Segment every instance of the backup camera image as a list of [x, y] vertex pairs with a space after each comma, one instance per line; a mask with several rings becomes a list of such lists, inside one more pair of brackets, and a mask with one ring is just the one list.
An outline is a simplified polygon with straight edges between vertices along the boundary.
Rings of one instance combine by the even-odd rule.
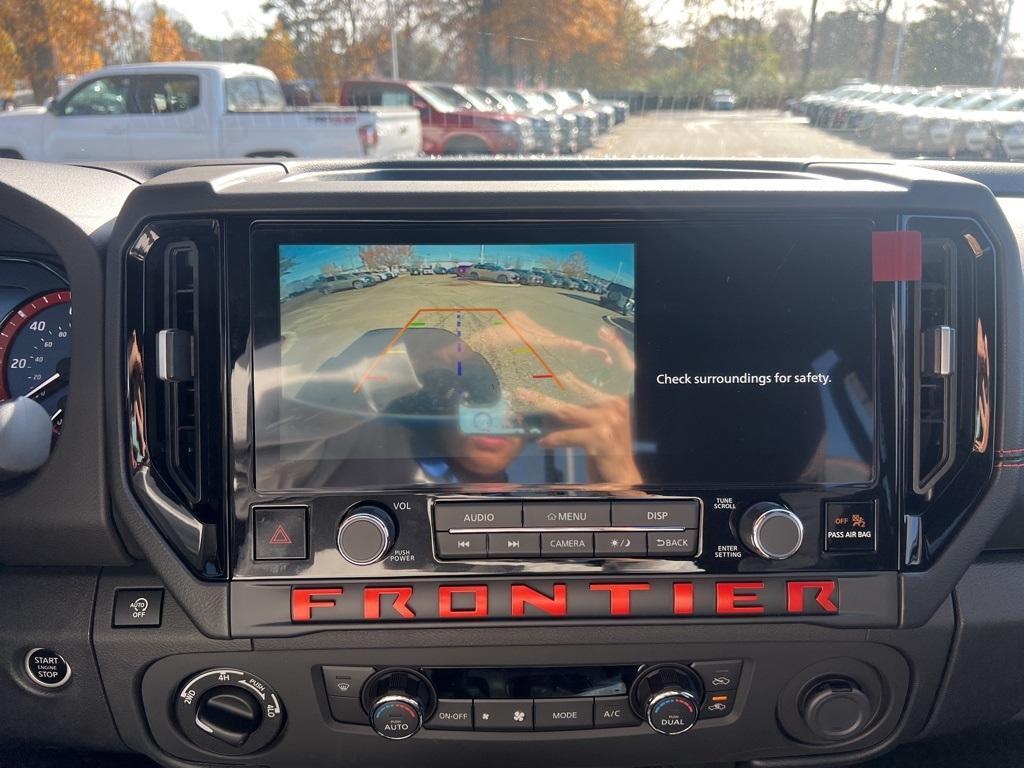
[[317, 455], [319, 477], [302, 480], [311, 487], [384, 483], [543, 482], [634, 483], [638, 478], [632, 460], [630, 401], [634, 385], [635, 248], [631, 243], [400, 245], [282, 245], [279, 249], [280, 299], [280, 369], [277, 432], [283, 461]]

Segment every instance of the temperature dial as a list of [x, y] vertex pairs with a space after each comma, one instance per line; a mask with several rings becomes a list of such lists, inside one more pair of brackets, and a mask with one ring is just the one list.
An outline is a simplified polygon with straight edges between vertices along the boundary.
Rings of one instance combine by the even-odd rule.
[[432, 713], [435, 698], [432, 686], [424, 676], [414, 670], [395, 668], [381, 671], [368, 680], [362, 692], [364, 706], [370, 714], [371, 725], [380, 736], [392, 740], [401, 740], [413, 736]]
[[655, 666], [643, 671], [634, 683], [631, 693], [632, 704], [637, 714], [644, 718], [654, 731], [667, 735], [678, 735], [691, 729], [698, 719], [703, 686], [698, 678], [689, 668], [679, 665], [666, 664]]

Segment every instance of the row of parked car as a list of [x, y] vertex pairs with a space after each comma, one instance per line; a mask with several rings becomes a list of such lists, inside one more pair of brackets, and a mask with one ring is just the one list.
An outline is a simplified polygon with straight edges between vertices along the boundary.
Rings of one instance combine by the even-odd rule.
[[878, 150], [903, 155], [1014, 160], [1024, 157], [1024, 91], [1017, 90], [948, 86], [931, 87], [891, 86], [858, 83], [841, 86], [826, 93], [812, 93], [794, 103], [794, 111], [807, 117], [811, 124], [826, 130], [847, 135]]
[[588, 90], [553, 89], [539, 90], [393, 80], [351, 80], [342, 84], [339, 105], [290, 106], [284, 89], [270, 69], [246, 64], [207, 62], [173, 62], [118, 65], [84, 75], [68, 85], [59, 97], [40, 107], [3, 103], [0, 113], [0, 158], [66, 162], [195, 159], [251, 157], [354, 158], [388, 159], [419, 155], [573, 154], [592, 145], [598, 136], [628, 118], [628, 103], [597, 100]]
[[346, 291], [368, 288], [406, 274], [413, 276], [450, 275], [460, 279], [529, 286], [543, 286], [598, 295], [598, 304], [625, 314], [633, 313], [635, 305], [632, 288], [613, 282], [573, 277], [560, 273], [536, 267], [530, 269], [506, 267], [495, 263], [479, 262], [474, 264], [442, 265], [438, 264], [388, 267], [375, 271], [361, 271], [353, 270], [322, 275], [314, 281], [302, 285], [282, 297], [282, 301], [314, 289], [325, 295]]
[[342, 106], [366, 108], [412, 107], [420, 111], [423, 153], [431, 155], [573, 154], [594, 145], [596, 138], [626, 120], [629, 113], [628, 102], [599, 100], [586, 89], [533, 89], [400, 80], [371, 79], [348, 81], [342, 84], [340, 102]]

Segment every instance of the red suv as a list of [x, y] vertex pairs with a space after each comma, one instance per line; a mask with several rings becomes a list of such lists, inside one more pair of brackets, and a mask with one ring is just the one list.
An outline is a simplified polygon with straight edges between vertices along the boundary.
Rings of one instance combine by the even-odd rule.
[[343, 83], [340, 98], [341, 106], [371, 107], [412, 106], [421, 111], [423, 152], [432, 155], [522, 154], [533, 150], [533, 134], [531, 122], [521, 116], [481, 111], [473, 108], [467, 103], [456, 103], [443, 91], [429, 84], [410, 81], [382, 80], [354, 80]]

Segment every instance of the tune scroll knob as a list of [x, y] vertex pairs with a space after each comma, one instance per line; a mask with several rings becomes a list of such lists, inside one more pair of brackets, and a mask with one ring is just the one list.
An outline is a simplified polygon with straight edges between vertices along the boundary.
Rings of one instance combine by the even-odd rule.
[[702, 687], [698, 678], [689, 668], [680, 665], [666, 664], [645, 669], [634, 683], [631, 692], [631, 698], [635, 712], [643, 718], [654, 731], [666, 735], [679, 735], [691, 729], [697, 721], [700, 710]]
[[795, 554], [803, 544], [804, 532], [803, 523], [797, 515], [786, 507], [770, 502], [763, 502], [754, 505], [745, 511], [740, 519], [739, 534], [744, 544], [753, 552], [763, 558], [771, 560], [784, 560]]
[[364, 566], [378, 562], [386, 556], [395, 543], [395, 524], [389, 513], [375, 506], [364, 504], [352, 509], [343, 519], [338, 531], [337, 544], [340, 553], [345, 560], [355, 565]]

